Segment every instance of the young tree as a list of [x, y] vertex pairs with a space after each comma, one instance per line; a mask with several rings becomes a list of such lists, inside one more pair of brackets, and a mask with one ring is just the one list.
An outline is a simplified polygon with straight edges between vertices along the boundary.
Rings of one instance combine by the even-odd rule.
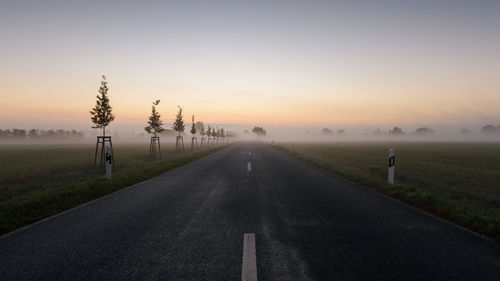
[[183, 119], [182, 111], [182, 107], [180, 106], [178, 106], [179, 109], [177, 115], [176, 114], [176, 119], [174, 123], [172, 128], [176, 131], [178, 132], [178, 136], [181, 136], [181, 133], [183, 133], [185, 129], [185, 125]]
[[195, 121], [194, 122], [195, 118], [195, 115], [192, 115], [192, 126], [191, 131], [190, 131], [193, 137], [195, 136], [193, 135], [195, 135], [197, 131]]
[[211, 145], [210, 144], [212, 133], [212, 128], [209, 124], [207, 127], [208, 127], [207, 130], [206, 134], [208, 139], [207, 144], [207, 145]]
[[226, 135], [225, 131], [222, 127], [220, 133], [220, 135], [223, 143], [225, 141]]
[[101, 85], [99, 89], [99, 95], [95, 96], [97, 98], [95, 107], [90, 111], [91, 119], [94, 124], [93, 128], [101, 129], [102, 127], [103, 132], [103, 136], [105, 136], [105, 128], [113, 121], [115, 117], [112, 113], [112, 108], [109, 102], [107, 81], [106, 80], [106, 76], [102, 75]]
[[196, 123], [201, 125], [198, 128], [200, 132], [200, 134], [203, 138], [206, 134], [205, 129], [205, 127], [203, 123], [204, 122], [198, 122]]
[[200, 130], [200, 134], [202, 137], [200, 143], [200, 147], [202, 148], [206, 147], [205, 134], [206, 136], [205, 127], [203, 123], [204, 122], [197, 122], [198, 128], [199, 132]]
[[160, 119], [161, 115], [159, 113], [156, 109], [160, 102], [160, 100], [153, 101], [151, 117], [149, 117], [148, 126], [143, 129], [149, 134], [154, 134], [151, 138], [150, 147], [150, 156], [153, 160], [156, 159], [156, 153], [158, 148], [159, 155], [161, 159], [161, 155], [160, 138], [156, 135], [164, 131], [163, 124], [162, 120]]
[[148, 126], [144, 128], [147, 133], [149, 134], [153, 134], [154, 137], [156, 137], [158, 132], [159, 133], [160, 133], [165, 130], [162, 126], [163, 124], [162, 120], [160, 119], [161, 115], [159, 113], [156, 109], [156, 106], [158, 106], [161, 100], [157, 100], [153, 102], [151, 116], [149, 117], [149, 121], [147, 122]]
[[195, 124], [195, 127], [197, 132], [201, 132], [201, 129], [203, 125], [203, 122], [199, 121], [198, 120]]
[[94, 168], [97, 164], [97, 159], [99, 144], [101, 144], [100, 162], [100, 166], [104, 166], [105, 150], [105, 143], [108, 142], [111, 148], [112, 162], [114, 166], [114, 155], [112, 147], [111, 137], [106, 137], [106, 127], [113, 121], [115, 117], [112, 113], [112, 108], [109, 102], [107, 80], [106, 82], [106, 77], [102, 75], [101, 85], [99, 89], [99, 95], [95, 96], [97, 98], [95, 107], [89, 111], [91, 115], [91, 119], [94, 124], [93, 128], [102, 129], [103, 131], [102, 136], [98, 136], [96, 146], [94, 161]]
[[178, 132], [178, 135], [176, 139], [176, 149], [179, 153], [181, 150], [184, 151], [183, 137], [181, 135], [184, 131], [185, 127], [184, 120], [183, 122], [182, 107], [180, 106], [178, 106], [179, 110], [176, 116], [176, 120], [175, 120], [173, 125], [173, 129]]
[[192, 115], [192, 124], [191, 131], [190, 131], [192, 135], [191, 148], [192, 153], [197, 147], [198, 146], [197, 142], [197, 138], [195, 136], [196, 132], [197, 132], [195, 120], [195, 115]]

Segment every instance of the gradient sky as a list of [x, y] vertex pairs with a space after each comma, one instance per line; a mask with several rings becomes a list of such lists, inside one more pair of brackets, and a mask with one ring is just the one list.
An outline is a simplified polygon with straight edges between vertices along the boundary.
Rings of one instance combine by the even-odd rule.
[[500, 1], [226, 1], [4, 1], [0, 1], [0, 127], [91, 127], [89, 109], [94, 105], [101, 73], [108, 77], [110, 100], [117, 118], [110, 126], [138, 128], [144, 127], [153, 99], [162, 99], [159, 109], [167, 123], [171, 123], [178, 105], [184, 106], [187, 120], [193, 112], [207, 123], [217, 123], [301, 126], [312, 124], [319, 126], [384, 126], [414, 124], [424, 125], [500, 123]]

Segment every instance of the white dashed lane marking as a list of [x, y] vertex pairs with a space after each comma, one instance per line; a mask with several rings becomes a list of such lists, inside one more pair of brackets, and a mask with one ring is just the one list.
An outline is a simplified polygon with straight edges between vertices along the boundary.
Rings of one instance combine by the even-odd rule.
[[255, 233], [244, 233], [243, 249], [242, 270], [242, 281], [257, 281], [256, 255], [255, 244]]

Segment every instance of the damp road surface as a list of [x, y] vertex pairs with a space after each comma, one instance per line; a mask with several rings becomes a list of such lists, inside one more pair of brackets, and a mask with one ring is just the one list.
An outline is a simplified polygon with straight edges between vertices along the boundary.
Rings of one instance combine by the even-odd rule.
[[484, 238], [289, 156], [265, 144], [257, 142], [241, 142], [193, 162], [148, 180], [25, 228], [0, 237], [0, 280], [359, 280], [500, 280], [500, 249], [497, 244]]

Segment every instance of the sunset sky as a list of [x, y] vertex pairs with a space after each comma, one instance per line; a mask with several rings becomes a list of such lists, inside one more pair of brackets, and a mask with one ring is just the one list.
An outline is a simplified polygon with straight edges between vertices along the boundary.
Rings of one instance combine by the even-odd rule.
[[431, 125], [470, 126], [487, 123], [500, 124], [500, 1], [399, 1], [94, 1], [1, 1], [0, 6], [0, 128], [24, 127], [85, 128], [91, 126], [89, 110], [94, 105], [101, 74], [108, 76], [110, 100], [117, 118], [110, 127], [139, 129], [144, 127], [153, 100], [162, 99], [159, 109], [165, 122], [172, 123], [177, 105], [183, 105], [187, 121], [192, 113], [207, 123], [256, 125], [317, 126], [354, 126]]

